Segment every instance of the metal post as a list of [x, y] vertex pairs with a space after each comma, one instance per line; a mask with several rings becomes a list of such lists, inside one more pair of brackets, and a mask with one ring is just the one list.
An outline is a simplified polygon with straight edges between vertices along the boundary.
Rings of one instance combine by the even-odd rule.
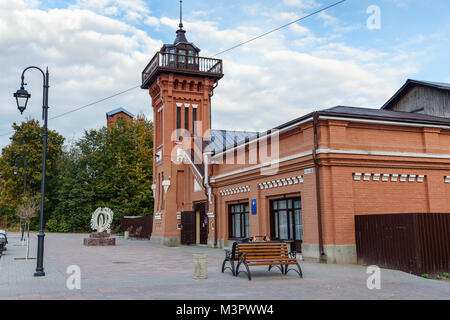
[[37, 69], [43, 74], [43, 105], [42, 116], [44, 121], [43, 144], [42, 172], [41, 185], [40, 215], [40, 223], [38, 235], [37, 264], [34, 276], [45, 276], [43, 265], [44, 253], [44, 239], [45, 235], [43, 230], [44, 228], [44, 212], [45, 190], [46, 170], [47, 148], [48, 104], [49, 75], [48, 68], [47, 68], [45, 74], [43, 70], [35, 66], [29, 66], [22, 72], [21, 81], [21, 89], [13, 95], [16, 97], [19, 110], [22, 114], [26, 107], [26, 102], [24, 106], [19, 106], [19, 98], [24, 98], [28, 99], [31, 95], [24, 89], [24, 74], [29, 69]]
[[40, 213], [40, 223], [38, 235], [38, 241], [37, 264], [36, 271], [33, 276], [45, 276], [43, 265], [44, 251], [44, 239], [45, 235], [43, 230], [44, 228], [44, 212], [45, 190], [46, 167], [47, 151], [47, 141], [48, 109], [48, 100], [49, 78], [49, 73], [47, 67], [46, 73], [44, 77], [43, 112], [44, 127], [43, 140], [43, 154], [42, 169], [41, 190]]

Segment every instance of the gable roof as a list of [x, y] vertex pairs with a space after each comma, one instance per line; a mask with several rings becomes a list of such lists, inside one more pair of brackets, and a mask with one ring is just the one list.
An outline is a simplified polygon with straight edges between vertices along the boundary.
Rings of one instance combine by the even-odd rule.
[[113, 110], [106, 113], [107, 117], [110, 117], [114, 115], [122, 112], [126, 114], [132, 118], [134, 117], [134, 115], [128, 111], [121, 107], [117, 108]]
[[433, 88], [440, 90], [450, 90], [450, 83], [431, 82], [427, 81], [422, 81], [418, 80], [408, 79], [404, 85], [383, 105], [381, 109], [389, 109], [414, 87], [418, 85], [425, 86]]

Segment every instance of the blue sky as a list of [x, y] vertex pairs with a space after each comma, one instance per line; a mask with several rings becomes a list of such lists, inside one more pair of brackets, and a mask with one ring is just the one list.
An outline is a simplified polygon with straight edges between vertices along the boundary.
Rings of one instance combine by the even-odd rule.
[[[242, 47], [219, 56], [224, 60], [225, 76], [220, 82], [213, 98], [213, 127], [220, 129], [237, 129], [260, 130], [269, 128], [314, 110], [332, 107], [339, 104], [374, 108], [378, 108], [409, 78], [450, 83], [450, 67], [448, 54], [450, 47], [450, 2], [445, 0], [348, 0], [343, 4]], [[51, 117], [139, 84], [140, 73], [161, 45], [173, 41], [178, 23], [178, 1], [106, 0], [39, 1], [35, 0], [0, 0], [0, 108], [2, 112], [0, 123], [0, 147], [7, 145], [11, 122], [40, 117], [41, 81], [38, 74], [27, 74], [28, 90], [34, 95], [28, 110], [21, 116], [14, 106], [12, 94], [19, 86], [20, 72], [28, 65], [49, 66], [51, 75], [50, 112]], [[331, 0], [233, 1], [184, 0], [184, 23], [188, 39], [202, 49], [201, 55], [210, 56], [220, 51], [335, 2]], [[137, 89], [124, 95], [54, 120], [49, 125], [69, 138], [78, 138], [85, 129], [98, 128], [105, 124], [105, 112], [121, 106], [132, 112], [152, 117], [151, 102], [147, 92]], [[366, 22], [370, 15], [366, 11], [373, 4], [381, 9], [381, 29], [369, 31]]]

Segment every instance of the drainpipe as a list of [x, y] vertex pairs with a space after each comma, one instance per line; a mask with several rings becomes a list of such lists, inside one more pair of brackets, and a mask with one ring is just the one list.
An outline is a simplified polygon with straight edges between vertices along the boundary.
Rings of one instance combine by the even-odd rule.
[[216, 206], [216, 202], [217, 204], [216, 195], [212, 191], [212, 187], [209, 182], [209, 158], [210, 152], [203, 154], [204, 160], [204, 178], [205, 194], [207, 197], [207, 204], [208, 212], [210, 207], [211, 201], [211, 197], [215, 198], [214, 199], [214, 219], [215, 223], [214, 228], [214, 247], [217, 247], [217, 227]]
[[319, 243], [320, 261], [325, 254], [323, 245], [322, 222], [322, 212], [320, 192], [320, 183], [319, 168], [320, 166], [317, 159], [317, 150], [319, 146], [318, 139], [318, 122], [319, 116], [317, 112], [313, 114], [313, 119], [314, 141], [314, 145], [312, 154], [314, 163], [316, 186], [317, 211], [318, 223], [318, 233]]

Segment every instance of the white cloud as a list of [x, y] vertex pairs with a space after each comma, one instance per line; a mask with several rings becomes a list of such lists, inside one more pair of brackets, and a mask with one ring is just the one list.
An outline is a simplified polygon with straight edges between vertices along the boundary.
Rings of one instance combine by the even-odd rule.
[[[17, 111], [12, 94], [19, 88], [21, 71], [28, 65], [48, 66], [50, 74], [49, 111], [50, 118], [91, 102], [140, 84], [140, 72], [163, 43], [149, 37], [145, 32], [129, 24], [87, 10], [75, 9], [54, 9], [46, 11], [35, 8], [24, 9], [23, 4], [18, 2], [16, 6], [8, 5], [8, 11], [0, 9], [0, 64], [3, 70], [0, 80], [0, 109], [2, 113], [2, 120], [0, 124], [0, 134], [10, 131], [12, 122], [19, 122], [28, 117], [41, 118], [42, 76], [37, 72], [31, 70], [26, 73], [27, 90], [33, 95], [23, 116]], [[105, 113], [119, 106], [124, 107], [133, 113], [144, 112], [150, 119], [152, 114], [148, 94], [143, 90], [137, 89], [129, 93], [64, 117], [50, 121], [49, 128], [57, 130], [67, 136], [80, 135], [84, 129], [105, 125]], [[5, 145], [8, 141], [7, 137], [0, 137], [0, 144]]]

